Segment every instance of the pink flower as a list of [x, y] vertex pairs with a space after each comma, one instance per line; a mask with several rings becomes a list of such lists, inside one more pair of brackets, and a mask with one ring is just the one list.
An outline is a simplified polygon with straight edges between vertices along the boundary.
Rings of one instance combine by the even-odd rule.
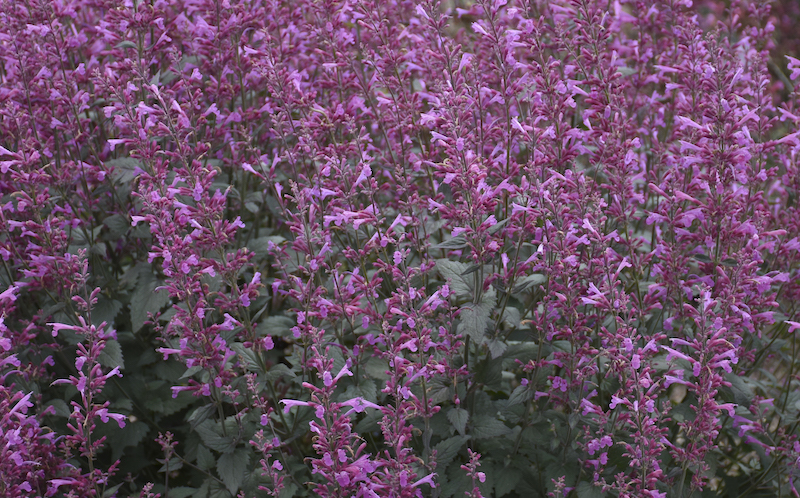
[[288, 413], [291, 408], [297, 406], [309, 406], [309, 404], [310, 403], [301, 401], [288, 399], [282, 399], [278, 402], [285, 404], [284, 413]]

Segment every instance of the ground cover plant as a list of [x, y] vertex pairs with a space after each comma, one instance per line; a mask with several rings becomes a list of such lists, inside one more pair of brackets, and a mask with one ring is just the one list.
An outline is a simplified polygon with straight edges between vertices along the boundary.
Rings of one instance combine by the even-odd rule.
[[794, 2], [657, 0], [455, 0], [0, 0], [0, 497], [124, 497], [601, 497], [800, 496], [800, 396], [798, 370], [800, 211], [797, 6]]

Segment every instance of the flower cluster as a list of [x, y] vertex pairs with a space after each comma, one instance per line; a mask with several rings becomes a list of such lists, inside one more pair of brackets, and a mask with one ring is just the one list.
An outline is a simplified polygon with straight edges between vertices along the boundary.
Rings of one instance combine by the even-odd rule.
[[797, 495], [800, 479], [798, 344], [800, 287], [800, 56], [793, 22], [800, 17], [795, 1], [713, 0], [124, 0], [0, 0], [0, 494], [4, 496], [320, 496], [324, 497], [581, 496], [604, 493], [627, 497], [760, 492]]

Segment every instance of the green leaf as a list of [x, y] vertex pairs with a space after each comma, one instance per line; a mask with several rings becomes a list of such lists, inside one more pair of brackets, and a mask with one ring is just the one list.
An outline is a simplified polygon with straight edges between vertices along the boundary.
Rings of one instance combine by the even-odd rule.
[[629, 76], [638, 73], [636, 69], [625, 66], [621, 66], [617, 68], [617, 70], [623, 77], [625, 76]]
[[120, 343], [117, 340], [111, 339], [106, 341], [104, 348], [98, 357], [98, 361], [102, 366], [113, 369], [113, 368], [118, 367], [124, 370], [124, 359]]
[[491, 390], [498, 390], [502, 389], [503, 371], [502, 361], [494, 361], [487, 356], [480, 360], [475, 366], [474, 372], [475, 376], [475, 381], [481, 384], [485, 385], [486, 389]]
[[496, 359], [504, 354], [509, 344], [499, 339], [493, 339], [486, 344], [490, 352], [492, 359]]
[[470, 303], [466, 304], [462, 307], [459, 315], [460, 321], [458, 328], [460, 334], [469, 336], [478, 343], [483, 343], [484, 338], [484, 334], [491, 321], [490, 316], [493, 306], [484, 301], [478, 304]]
[[789, 317], [782, 313], [778, 311], [773, 311], [772, 314], [772, 319], [777, 323], [781, 323], [786, 321], [790, 318]]
[[460, 249], [466, 247], [467, 243], [466, 239], [463, 235], [459, 235], [459, 236], [448, 239], [439, 244], [431, 247], [434, 249]]
[[72, 412], [65, 401], [61, 399], [56, 398], [49, 401], [45, 404], [45, 409], [53, 405], [55, 416], [69, 418]]
[[103, 296], [98, 299], [97, 305], [92, 310], [91, 319], [92, 317], [92, 322], [95, 326], [99, 326], [102, 322], [106, 322], [109, 325], [113, 326], [114, 320], [122, 308], [122, 303], [115, 299], [109, 299]]
[[514, 490], [521, 477], [521, 473], [520, 469], [505, 467], [497, 471], [495, 483], [495, 496], [499, 498]]
[[517, 328], [520, 326], [521, 318], [520, 310], [518, 308], [511, 306], [507, 306], [503, 313], [503, 321], [511, 328]]
[[449, 282], [450, 290], [460, 297], [468, 297], [472, 296], [472, 277], [466, 278], [463, 275], [468, 268], [466, 264], [445, 259], [441, 259], [436, 261], [436, 267], [443, 279]]
[[375, 403], [377, 402], [377, 387], [374, 381], [370, 379], [360, 380], [358, 385], [352, 384], [347, 386], [345, 390], [338, 398], [339, 403], [359, 397], [363, 398], [368, 401]]
[[262, 336], [268, 335], [277, 336], [286, 336], [290, 335], [291, 328], [296, 325], [296, 321], [289, 317], [282, 315], [276, 315], [268, 317], [259, 323], [256, 328], [257, 332]]
[[250, 371], [259, 372], [262, 370], [259, 364], [258, 359], [255, 352], [247, 348], [241, 343], [232, 343], [230, 346], [232, 350], [236, 352], [238, 356], [239, 356], [243, 359], [246, 366]]
[[[112, 487], [106, 489], [103, 494], [103, 498], [110, 498], [114, 496], [122, 485], [125, 483], [120, 483]], [[171, 491], [170, 496], [174, 496]]]
[[269, 246], [271, 241], [274, 245], [279, 245], [286, 240], [285, 238], [279, 235], [269, 235], [265, 236], [262, 236], [252, 240], [247, 244], [248, 249], [256, 253], [259, 258], [266, 258], [269, 254]]
[[113, 182], [119, 184], [125, 184], [131, 182], [136, 176], [137, 168], [142, 171], [142, 163], [137, 159], [129, 157], [122, 157], [124, 158], [112, 159], [105, 162], [106, 166], [114, 167], [113, 168], [111, 175]]
[[368, 358], [363, 368], [369, 377], [379, 381], [388, 379], [387, 371], [389, 370], [388, 362], [377, 357], [373, 357]]
[[178, 487], [170, 487], [169, 492], [169, 498], [187, 498], [191, 496], [197, 492], [197, 489], [189, 487], [183, 486]]
[[183, 464], [182, 460], [178, 456], [174, 456], [167, 461], [163, 459], [158, 459], [159, 462], [164, 463], [159, 470], [159, 472], [173, 472], [182, 468]]
[[264, 376], [265, 382], [274, 382], [284, 377], [295, 378], [296, 374], [284, 364], [280, 363], [277, 363], [270, 368], [268, 372]]
[[178, 412], [194, 403], [196, 400], [189, 392], [182, 392], [178, 393], [177, 397], [173, 399], [171, 391], [167, 383], [159, 381], [148, 383], [147, 388], [148, 395], [143, 401], [144, 406], [150, 410], [157, 412], [163, 415], [170, 415]]
[[209, 480], [208, 482], [206, 494], [201, 495], [200, 491], [192, 498], [230, 498], [233, 496], [226, 488], [224, 484], [220, 483], [216, 480]]
[[156, 292], [156, 288], [163, 285], [152, 273], [148, 264], [141, 263], [136, 266], [140, 267], [138, 279], [136, 288], [131, 298], [130, 309], [132, 329], [134, 333], [138, 332], [143, 326], [146, 320], [148, 312], [155, 313], [171, 302], [169, 294], [164, 288]]
[[235, 447], [235, 441], [233, 437], [229, 436], [221, 436], [218, 428], [218, 424], [212, 420], [206, 420], [196, 426], [195, 430], [200, 435], [202, 442], [209, 448], [224, 453], [230, 453]]
[[748, 383], [748, 379], [739, 376], [733, 373], [725, 374], [725, 380], [731, 383], [730, 389], [733, 393], [733, 399], [735, 403], [744, 407], [748, 408], [750, 405], [754, 396], [752, 386]]
[[547, 277], [544, 274], [534, 273], [523, 278], [518, 281], [515, 286], [512, 292], [514, 294], [522, 293], [536, 286], [542, 285], [547, 281]]
[[363, 435], [367, 433], [378, 432], [381, 430], [380, 423], [383, 419], [383, 413], [377, 410], [367, 410], [364, 414], [364, 418], [360, 421], [358, 423], [355, 428], [356, 432]]
[[108, 236], [108, 240], [115, 241], [127, 233], [128, 229], [131, 229], [131, 224], [127, 217], [120, 214], [115, 214], [105, 218], [102, 223], [109, 229]]
[[437, 468], [443, 468], [453, 460], [466, 441], [470, 439], [470, 436], [457, 435], [444, 440], [437, 444], [434, 448], [437, 452], [436, 463], [437, 461]]
[[496, 223], [487, 229], [487, 233], [491, 235], [495, 234], [510, 221], [510, 218], [506, 218]]
[[249, 463], [250, 453], [247, 449], [240, 448], [233, 452], [224, 454], [219, 459], [217, 463], [217, 471], [221, 479], [230, 493], [235, 496], [244, 479], [244, 472]]
[[196, 374], [200, 372], [205, 371], [204, 370], [203, 366], [199, 365], [194, 365], [194, 366], [187, 368], [185, 372], [181, 375], [180, 380], [193, 377]]
[[469, 265], [466, 270], [464, 270], [461, 274], [461, 276], [465, 276], [474, 273], [480, 269], [480, 268], [484, 265], [476, 263], [472, 263], [474, 264]]
[[216, 461], [211, 451], [205, 446], [199, 444], [197, 451], [197, 464], [200, 469], [205, 471], [211, 468], [215, 465]]
[[66, 304], [63, 302], [59, 302], [52, 305], [42, 309], [40, 316], [44, 319], [48, 319], [66, 307]]
[[124, 40], [115, 45], [115, 48], [136, 49], [137, 49], [137, 45], [133, 42], [128, 40]]
[[297, 493], [299, 489], [296, 484], [292, 482], [288, 482], [280, 492], [279, 498], [294, 498], [299, 495]]
[[466, 424], [467, 424], [469, 417], [469, 412], [462, 408], [452, 408], [447, 412], [447, 417], [459, 434], [465, 435]]
[[446, 480], [441, 479], [442, 483], [440, 487], [441, 497], [446, 498], [452, 497], [459, 498], [469, 494], [473, 484], [472, 480], [460, 466], [458, 462], [453, 462], [448, 468], [446, 474]]
[[472, 431], [472, 435], [477, 439], [488, 438], [493, 438], [506, 435], [512, 431], [508, 428], [504, 423], [493, 416], [483, 414], [480, 416], [476, 416]]
[[533, 392], [528, 386], [518, 385], [511, 394], [508, 401], [508, 407], [527, 402], [528, 401], [533, 398]]
[[600, 488], [589, 483], [584, 481], [578, 484], [576, 491], [579, 498], [602, 498], [604, 495]]
[[148, 425], [141, 421], [129, 422], [121, 429], [117, 424], [109, 425], [109, 435], [107, 441], [107, 445], [112, 449], [112, 460], [117, 460], [121, 458], [126, 447], [135, 446], [139, 445], [146, 437], [150, 429]]

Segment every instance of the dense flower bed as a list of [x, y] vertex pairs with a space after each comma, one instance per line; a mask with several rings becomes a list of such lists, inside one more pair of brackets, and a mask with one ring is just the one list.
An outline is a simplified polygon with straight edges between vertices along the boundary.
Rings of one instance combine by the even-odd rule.
[[798, 340], [800, 291], [800, 120], [795, 2], [656, 0], [0, 0], [0, 497], [302, 497], [601, 497], [800, 496]]

